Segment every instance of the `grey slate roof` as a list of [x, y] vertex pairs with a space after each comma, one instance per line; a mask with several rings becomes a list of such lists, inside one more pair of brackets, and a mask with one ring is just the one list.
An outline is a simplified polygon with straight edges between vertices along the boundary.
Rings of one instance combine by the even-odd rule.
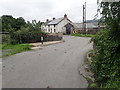
[[[97, 23], [86, 23], [86, 28], [97, 28], [98, 27]], [[80, 23], [74, 23], [75, 28], [82, 28], [82, 25], [84, 24]]]
[[85, 22], [90, 23], [98, 23], [99, 21], [99, 19], [95, 20], [88, 20]]
[[48, 23], [46, 24], [51, 25], [58, 24], [63, 18], [64, 17], [56, 19], [55, 19], [51, 21]]
[[82, 23], [74, 23], [74, 28], [82, 28]]

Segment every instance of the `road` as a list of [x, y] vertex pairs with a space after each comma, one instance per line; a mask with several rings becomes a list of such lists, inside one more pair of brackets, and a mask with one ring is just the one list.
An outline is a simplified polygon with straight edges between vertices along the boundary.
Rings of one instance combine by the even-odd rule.
[[85, 57], [86, 52], [88, 52], [91, 48], [92, 50], [92, 44], [89, 43], [90, 39], [90, 38], [83, 37], [65, 36], [64, 35], [65, 42], [57, 44], [46, 46], [45, 46], [41, 49], [34, 50], [21, 53], [11, 56], [3, 58], [3, 71], [2, 76], [3, 74], [3, 80], [2, 82], [3, 88], [45, 88], [48, 86], [50, 86], [52, 88], [85, 88], [88, 86], [88, 82], [80, 75], [78, 70], [79, 68], [83, 63], [83, 61]]

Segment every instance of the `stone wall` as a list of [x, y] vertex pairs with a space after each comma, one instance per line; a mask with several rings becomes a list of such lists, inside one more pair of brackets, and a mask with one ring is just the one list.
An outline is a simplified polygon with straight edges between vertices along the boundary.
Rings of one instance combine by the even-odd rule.
[[62, 40], [62, 35], [56, 34], [50, 34], [45, 37], [44, 38], [44, 42], [49, 41], [57, 41]]

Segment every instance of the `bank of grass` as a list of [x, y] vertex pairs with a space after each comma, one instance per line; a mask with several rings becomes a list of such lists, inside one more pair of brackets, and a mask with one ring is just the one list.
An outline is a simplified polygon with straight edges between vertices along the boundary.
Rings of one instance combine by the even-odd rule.
[[[2, 49], [3, 50], [2, 55], [2, 57], [8, 56], [18, 53], [25, 51], [31, 50], [30, 45], [28, 44], [14, 44], [16, 45], [8, 44], [0, 44], [0, 49]], [[8, 53], [6, 55], [4, 52], [4, 51]]]
[[76, 33], [78, 34], [71, 34], [71, 36], [75, 36], [84, 37], [92, 37], [96, 35], [90, 34], [80, 34]]

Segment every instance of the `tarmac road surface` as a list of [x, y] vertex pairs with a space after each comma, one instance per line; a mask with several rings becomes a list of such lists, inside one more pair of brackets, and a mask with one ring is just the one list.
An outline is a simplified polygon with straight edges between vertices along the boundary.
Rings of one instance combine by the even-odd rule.
[[54, 88], [86, 88], [88, 85], [88, 83], [85, 78], [84, 79], [82, 75], [80, 75], [78, 70], [79, 68], [83, 63], [84, 57], [85, 59], [85, 55], [91, 48], [92, 50], [92, 45], [90, 42], [89, 44], [90, 38], [83, 37], [65, 36], [64, 37], [65, 42], [60, 43], [47, 46], [45, 46], [41, 49], [38, 49], [21, 53], [11, 56], [3, 58], [3, 65], [2, 80], [2, 84], [3, 88], [45, 88], [49, 86], [49, 87]]

